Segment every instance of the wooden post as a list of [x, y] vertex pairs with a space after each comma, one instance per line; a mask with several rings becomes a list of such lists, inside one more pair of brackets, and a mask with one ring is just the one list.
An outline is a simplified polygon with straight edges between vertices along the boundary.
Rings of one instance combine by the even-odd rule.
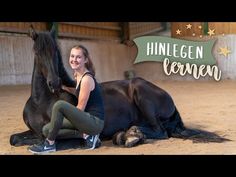
[[124, 43], [130, 40], [129, 27], [129, 22], [124, 22], [122, 23], [121, 24], [121, 43]]
[[208, 22], [204, 22], [203, 27], [203, 34], [206, 35], [208, 34], [209, 28]]

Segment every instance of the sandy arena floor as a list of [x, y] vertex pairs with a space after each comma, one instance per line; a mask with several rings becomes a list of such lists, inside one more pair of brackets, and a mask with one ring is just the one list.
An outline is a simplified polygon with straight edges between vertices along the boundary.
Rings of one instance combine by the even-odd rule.
[[[143, 154], [147, 155], [150, 154], [165, 154], [169, 155], [176, 154], [236, 154], [236, 81], [222, 81], [218, 82], [212, 81], [192, 81], [188, 82], [184, 81], [161, 81], [156, 84], [170, 93], [174, 100], [185, 124], [187, 126], [217, 133], [217, 134], [233, 141], [223, 142], [225, 143], [194, 143], [190, 140], [186, 140], [171, 138], [167, 140], [148, 140], [148, 143], [131, 148], [123, 148], [114, 146], [111, 141], [107, 141], [103, 142], [101, 147], [92, 151], [87, 150], [73, 149], [66, 150], [53, 153], [51, 154], [67, 154], [74, 155], [81, 154], [103, 155], [132, 154], [138, 155]], [[12, 154], [17, 155], [19, 154], [30, 155], [31, 153], [27, 151], [27, 146], [17, 147], [10, 146], [9, 141], [9, 135], [27, 130], [22, 118], [23, 108], [30, 94], [30, 85], [24, 85], [22, 86], [4, 86], [0, 87], [0, 139], [0, 154]]]

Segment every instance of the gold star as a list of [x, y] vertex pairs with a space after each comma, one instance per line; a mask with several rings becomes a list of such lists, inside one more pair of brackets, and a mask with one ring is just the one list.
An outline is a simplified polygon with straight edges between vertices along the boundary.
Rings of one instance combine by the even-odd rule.
[[192, 36], [195, 36], [197, 34], [193, 33]]
[[198, 37], [202, 38], [204, 36], [201, 35]]
[[208, 32], [207, 32], [210, 36], [215, 35], [215, 29], [211, 30], [210, 28]]
[[191, 29], [192, 27], [192, 25], [191, 24], [187, 24], [186, 27], [186, 29]]
[[200, 29], [202, 29], [202, 26], [200, 25], [197, 27]]
[[177, 35], [180, 35], [181, 34], [181, 30], [177, 29], [176, 32]]
[[220, 47], [220, 49], [219, 47], [220, 51], [218, 51], [218, 53], [225, 56], [226, 58], [230, 52], [231, 54], [231, 51], [226, 47]]

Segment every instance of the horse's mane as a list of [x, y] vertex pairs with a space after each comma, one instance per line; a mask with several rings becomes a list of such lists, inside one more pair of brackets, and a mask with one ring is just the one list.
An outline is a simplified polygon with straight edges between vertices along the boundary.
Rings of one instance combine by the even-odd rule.
[[65, 68], [64, 65], [62, 58], [60, 49], [56, 43], [57, 47], [58, 53], [59, 62], [58, 60], [58, 66], [59, 76], [61, 79], [63, 84], [67, 85], [68, 86], [74, 87], [76, 86], [76, 82], [73, 80], [71, 78]]
[[56, 50], [58, 47], [56, 40], [54, 40], [52, 36], [48, 33], [39, 33], [37, 37], [37, 43], [36, 41], [33, 47], [33, 50], [39, 55], [43, 53], [47, 56], [52, 56], [53, 54], [52, 52]]
[[49, 34], [51, 33], [38, 33], [37, 40], [34, 45], [33, 50], [38, 53], [38, 55], [42, 54], [43, 53], [47, 56], [51, 56], [53, 55], [52, 51], [57, 52], [58, 60], [58, 67], [59, 77], [61, 78], [62, 82], [62, 84], [64, 84], [68, 86], [75, 87], [76, 84], [74, 80], [72, 80], [65, 68], [63, 62], [61, 54], [61, 51], [57, 41], [58, 40], [54, 38]]

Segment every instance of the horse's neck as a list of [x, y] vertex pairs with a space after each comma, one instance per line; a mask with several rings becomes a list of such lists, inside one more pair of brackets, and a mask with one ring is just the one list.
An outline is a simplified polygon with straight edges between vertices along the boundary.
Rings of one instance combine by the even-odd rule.
[[45, 97], [46, 97], [50, 96], [50, 92], [48, 86], [47, 87], [47, 82], [45, 78], [43, 76], [38, 70], [36, 66], [34, 66], [33, 74], [32, 77], [31, 92], [31, 96], [36, 103], [37, 101], [37, 103]]
[[76, 82], [73, 80], [71, 78], [65, 68], [63, 64], [61, 56], [60, 55], [59, 66], [58, 64], [59, 72], [59, 76], [61, 79], [63, 85], [65, 85], [69, 87], [74, 87], [76, 86]]
[[[38, 66], [35, 62], [33, 72], [31, 86], [31, 96], [36, 103], [40, 103], [40, 100], [43, 100], [45, 97], [49, 99], [53, 96], [50, 91], [47, 85], [47, 81], [39, 70], [38, 67]], [[62, 84], [70, 87], [74, 87], [76, 86], [76, 82], [73, 80], [71, 78], [64, 67], [62, 60], [60, 58], [59, 63], [59, 77], [61, 78], [62, 82]]]

